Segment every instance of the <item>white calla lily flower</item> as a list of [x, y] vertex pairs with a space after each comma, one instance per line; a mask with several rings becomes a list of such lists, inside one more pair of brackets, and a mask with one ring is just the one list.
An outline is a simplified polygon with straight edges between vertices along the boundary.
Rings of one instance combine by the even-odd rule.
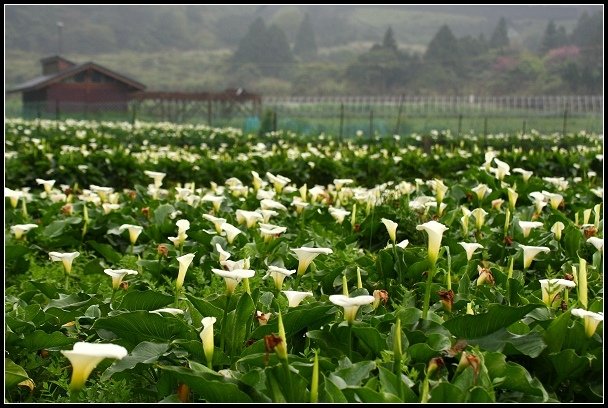
[[137, 271], [129, 269], [104, 269], [104, 273], [108, 275], [112, 278], [112, 288], [115, 290], [119, 289], [120, 285], [126, 275], [137, 275], [138, 273]]
[[585, 309], [576, 308], [571, 310], [571, 314], [574, 316], [579, 317], [584, 319], [584, 323], [585, 332], [587, 337], [592, 337], [596, 330], [598, 325], [603, 321], [603, 313], [597, 313], [585, 310]]
[[575, 282], [569, 280], [563, 279], [544, 279], [540, 280], [542, 300], [550, 309], [557, 299], [559, 294], [566, 288], [572, 288], [576, 286]]
[[203, 346], [204, 353], [207, 360], [208, 365], [211, 369], [213, 359], [214, 345], [213, 327], [217, 319], [214, 317], [204, 317], [201, 322], [203, 326], [200, 336]]
[[134, 245], [136, 242], [139, 236], [143, 230], [143, 227], [137, 225], [127, 224], [123, 224], [118, 229], [120, 233], [121, 233], [126, 230], [130, 231], [129, 232], [129, 236], [131, 244]]
[[472, 257], [474, 252], [478, 249], [484, 248], [481, 244], [477, 243], [471, 243], [459, 242], [459, 243], [465, 250], [468, 262], [469, 261], [470, 261]]
[[226, 238], [229, 244], [232, 244], [236, 236], [240, 234], [242, 231], [238, 228], [229, 223], [225, 222], [221, 225], [222, 231], [226, 232]]
[[528, 237], [532, 229], [543, 227], [544, 224], [542, 222], [534, 221], [522, 221], [520, 220], [518, 224], [519, 224], [519, 226], [522, 230], [524, 238]]
[[283, 290], [282, 292], [284, 293], [288, 300], [288, 307], [296, 307], [300, 304], [303, 299], [309, 296], [314, 296], [312, 292], [295, 291], [289, 290]]
[[536, 255], [542, 252], [546, 253], [550, 253], [550, 248], [542, 246], [535, 246], [519, 245], [523, 250], [523, 268], [525, 269], [529, 268]]
[[60, 352], [69, 360], [73, 368], [70, 385], [70, 391], [78, 391], [83, 387], [93, 369], [102, 361], [107, 358], [116, 359], [121, 359], [128, 355], [127, 350], [121, 346], [113, 344], [90, 343], [84, 342], [76, 342], [71, 350], [64, 350]]
[[253, 277], [255, 274], [255, 270], [243, 269], [234, 269], [230, 271], [226, 271], [218, 269], [213, 268], [212, 272], [219, 276], [224, 278], [226, 285], [228, 293], [232, 294], [234, 291], [237, 285], [242, 279], [249, 278]]
[[436, 221], [432, 220], [416, 227], [417, 230], [423, 230], [427, 232], [428, 238], [428, 256], [430, 261], [434, 266], [437, 260], [441, 244], [443, 233], [449, 228], [444, 225]]
[[374, 297], [370, 295], [363, 295], [354, 297], [350, 297], [343, 295], [332, 295], [328, 297], [331, 302], [336, 305], [344, 308], [344, 317], [346, 321], [350, 324], [355, 320], [357, 312], [360, 306], [374, 303]]
[[589, 237], [586, 242], [591, 244], [598, 250], [596, 251], [602, 252], [603, 250], [603, 238], [593, 237]]
[[10, 227], [10, 231], [14, 233], [15, 237], [17, 240], [21, 239], [24, 233], [26, 233], [31, 230], [38, 227], [38, 225], [34, 224], [18, 224]]
[[179, 290], [182, 288], [185, 279], [186, 273], [189, 267], [195, 256], [194, 252], [189, 254], [186, 254], [176, 258], [179, 263], [179, 267], [178, 276], [176, 282], [176, 289]]
[[51, 261], [62, 261], [65, 270], [68, 274], [71, 273], [73, 260], [81, 254], [78, 252], [65, 253], [53, 252], [49, 252], [49, 254]]
[[323, 254], [329, 254], [333, 253], [333, 250], [329, 248], [319, 248], [303, 247], [298, 248], [290, 250], [295, 253], [298, 259], [298, 265], [297, 272], [298, 276], [302, 276], [310, 264], [318, 255]]
[[275, 287], [279, 290], [281, 290], [283, 283], [284, 279], [290, 276], [295, 273], [297, 273], [295, 269], [291, 270], [273, 265], [269, 265], [267, 273], [264, 279], [268, 277], [272, 277], [275, 283]]
[[382, 217], [381, 221], [385, 226], [392, 242], [395, 243], [396, 241], [396, 231], [398, 227], [398, 223], [395, 222], [389, 219], [383, 218]]

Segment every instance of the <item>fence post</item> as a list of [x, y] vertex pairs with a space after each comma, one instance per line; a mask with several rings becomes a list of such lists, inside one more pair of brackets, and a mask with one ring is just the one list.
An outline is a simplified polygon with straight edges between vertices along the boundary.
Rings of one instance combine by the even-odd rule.
[[344, 114], [344, 103], [341, 103], [340, 106], [340, 118], [339, 137], [339, 141], [342, 142], [343, 138], [343, 132]]
[[55, 101], [55, 112], [56, 120], [60, 120], [60, 116], [59, 101], [57, 98]]
[[371, 141], [373, 138], [373, 133], [374, 129], [373, 124], [373, 118], [374, 116], [373, 109], [370, 109], [370, 116], [369, 133], [369, 137]]
[[461, 134], [462, 124], [463, 115], [461, 114], [459, 114], [458, 121], [458, 130], [457, 135], [459, 138]]
[[276, 132], [277, 130], [277, 113], [275, 109], [273, 112], [273, 131]]
[[404, 106], [405, 95], [402, 94], [401, 97], [398, 112], [397, 120], [394, 132], [395, 136], [399, 134], [400, 122], [402, 112], [403, 104]]
[[525, 134], [526, 132], [526, 120], [523, 120], [522, 133], [522, 139]]
[[562, 137], [564, 137], [566, 132], [567, 126], [568, 108], [568, 104], [567, 102], [564, 111], [563, 118]]
[[487, 117], [484, 117], [484, 129], [483, 133], [484, 137], [484, 148], [487, 148], [487, 121], [488, 123]]
[[132, 122], [132, 125], [134, 125], [137, 119], [137, 102], [134, 102], [132, 106], [133, 106]]
[[212, 125], [212, 103], [211, 99], [208, 99], [207, 102], [207, 121], [209, 126], [211, 127]]

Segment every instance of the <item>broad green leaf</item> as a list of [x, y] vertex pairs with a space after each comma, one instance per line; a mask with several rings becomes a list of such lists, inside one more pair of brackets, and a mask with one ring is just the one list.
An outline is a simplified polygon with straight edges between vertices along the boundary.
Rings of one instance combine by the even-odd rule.
[[350, 402], [375, 403], [398, 403], [402, 402], [397, 396], [388, 393], [378, 392], [366, 387], [348, 387], [344, 389], [343, 388], [342, 392]]
[[33, 352], [44, 349], [60, 348], [74, 344], [77, 340], [75, 338], [71, 338], [58, 331], [48, 334], [41, 330], [37, 330], [32, 333], [29, 333], [24, 336], [21, 346], [31, 352]]
[[113, 264], [118, 264], [122, 258], [120, 254], [113, 249], [113, 247], [107, 244], [99, 243], [95, 241], [89, 240], [91, 241], [87, 241], [87, 245], [91, 246], [94, 249], [100, 254], [109, 262]]
[[171, 205], [167, 204], [163, 204], [159, 206], [158, 206], [154, 212], [154, 223], [157, 225], [161, 225], [164, 221], [168, 219], [169, 214], [175, 211], [175, 208]]
[[143, 310], [147, 310], [149, 311], [158, 309], [168, 305], [174, 301], [174, 297], [155, 291], [147, 290], [149, 291], [132, 291], [127, 293], [122, 299], [119, 309], [125, 309], [130, 311]]
[[570, 313], [566, 312], [555, 318], [547, 328], [543, 336], [544, 340], [547, 345], [547, 350], [551, 353], [558, 352], [561, 350], [564, 340], [567, 335], [568, 328], [568, 324], [570, 321]]
[[85, 265], [83, 269], [83, 273], [86, 275], [93, 275], [104, 276], [100, 274], [103, 274], [104, 268], [100, 265], [99, 260], [95, 259], [89, 262]]
[[29, 379], [27, 372], [20, 366], [15, 363], [9, 358], [5, 358], [5, 389], [9, 389], [19, 384], [20, 383]]
[[320, 392], [320, 402], [344, 403], [348, 402], [348, 401], [337, 385], [326, 377], [323, 386], [323, 392]]
[[357, 325], [352, 326], [352, 332], [354, 336], [358, 338], [374, 355], [379, 355], [381, 351], [387, 349], [386, 336], [383, 337], [377, 329], [373, 327], [368, 327]]
[[476, 315], [465, 315], [456, 317], [445, 322], [443, 326], [449, 330], [453, 335], [459, 338], [471, 339], [483, 337], [496, 331], [502, 328], [507, 328], [508, 326], [521, 319], [532, 310], [546, 306], [539, 304], [531, 304], [519, 307], [513, 307], [497, 304], [492, 304], [488, 306], [488, 312]]
[[591, 361], [594, 357], [589, 354], [585, 356], [580, 356], [572, 349], [566, 349], [556, 353], [550, 353], [548, 357], [557, 373], [557, 377], [556, 382], [559, 383], [567, 379], [577, 378], [590, 369]]
[[469, 389], [467, 393], [465, 402], [470, 403], [493, 403], [496, 401], [491, 394], [484, 388], [479, 386], [476, 386]]
[[58, 237], [62, 235], [65, 228], [68, 224], [65, 220], [55, 220], [45, 227], [42, 233], [43, 236], [50, 239]]
[[469, 344], [480, 346], [483, 350], [502, 352], [506, 355], [516, 354], [508, 351], [507, 345], [511, 345], [514, 349], [520, 353], [534, 358], [539, 356], [543, 350], [547, 347], [542, 335], [537, 331], [531, 331], [523, 335], [513, 334], [502, 328], [495, 332], [481, 338], [467, 340]]
[[169, 348], [169, 344], [165, 343], [155, 343], [146, 341], [140, 343], [124, 358], [115, 362], [107, 369], [106, 369], [102, 375], [101, 380], [104, 381], [110, 378], [113, 374], [134, 368], [138, 364], [151, 364], [156, 362], [162, 356], [166, 353]]
[[548, 394], [542, 384], [537, 378], [533, 378], [525, 368], [518, 364], [511, 362], [506, 362], [506, 358], [503, 354], [496, 352], [484, 352], [484, 359], [488, 374], [492, 380], [495, 389], [504, 389], [523, 393], [525, 397], [522, 401], [529, 401], [544, 402], [548, 400]]
[[[313, 330], [333, 320], [334, 316], [326, 313], [335, 306], [317, 303], [309, 303], [290, 309], [282, 317], [286, 333], [288, 337], [304, 329], [309, 330]], [[252, 333], [251, 337], [257, 339], [271, 333], [278, 333], [278, 319], [271, 319], [267, 325], [257, 327]]]
[[460, 403], [464, 402], [465, 398], [465, 394], [461, 389], [450, 383], [446, 382], [441, 382], [430, 390], [430, 394], [429, 403]]
[[208, 301], [191, 295], [189, 294], [185, 294], [190, 302], [203, 317], [215, 317], [219, 320], [223, 318], [224, 310], [214, 305]]
[[360, 386], [363, 380], [365, 380], [376, 367], [375, 361], [362, 361], [345, 368], [336, 370], [334, 374], [339, 377], [349, 386]]
[[67, 296], [62, 294], [59, 295], [59, 299], [54, 299], [50, 300], [44, 310], [46, 311], [52, 308], [64, 309], [69, 309], [73, 310], [82, 307], [87, 307], [91, 304], [96, 302], [95, 299], [88, 295], [83, 293], [78, 293], [76, 294], [72, 294]]
[[50, 299], [54, 299], [58, 297], [59, 297], [57, 286], [53, 284], [51, 284], [44, 282], [32, 280], [28, 282], [35, 287], [42, 293]]
[[22, 258], [22, 257], [30, 252], [29, 248], [26, 247], [21, 245], [8, 245], [4, 247], [5, 259], [7, 262], [16, 260], [18, 258]]
[[[389, 393], [399, 397], [398, 385], [397, 381], [397, 377], [394, 373], [383, 367], [379, 366], [379, 377], [381, 389], [384, 393]], [[418, 397], [411, 388], [407, 386], [405, 382], [402, 381], [401, 387], [401, 391], [403, 395], [403, 402], [409, 403], [413, 403], [418, 401]]]
[[160, 369], [170, 374], [179, 382], [185, 383], [206, 402], [217, 403], [244, 403], [253, 402], [250, 396], [241, 390], [237, 384], [220, 376], [207, 373], [197, 372], [190, 368], [186, 367], [164, 366], [160, 366]]
[[230, 355], [238, 355], [245, 342], [253, 317], [255, 310], [255, 306], [249, 294], [244, 292], [239, 299], [236, 309], [229, 314], [229, 317], [225, 331], [228, 348], [231, 352]]
[[134, 346], [144, 341], [161, 342], [166, 342], [178, 338], [195, 340], [197, 338], [197, 334], [193, 327], [187, 325], [183, 320], [172, 317], [165, 316], [161, 316], [155, 313], [150, 313], [143, 311], [134, 311], [97, 319], [91, 328], [99, 331], [101, 329], [109, 331], [115, 334], [119, 338], [130, 345]]

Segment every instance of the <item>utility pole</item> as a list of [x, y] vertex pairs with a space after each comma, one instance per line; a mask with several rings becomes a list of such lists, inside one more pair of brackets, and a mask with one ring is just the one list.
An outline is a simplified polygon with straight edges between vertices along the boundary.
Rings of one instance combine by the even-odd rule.
[[61, 55], [62, 53], [62, 29], [64, 25], [63, 22], [59, 21], [56, 23], [58, 30], [58, 55]]

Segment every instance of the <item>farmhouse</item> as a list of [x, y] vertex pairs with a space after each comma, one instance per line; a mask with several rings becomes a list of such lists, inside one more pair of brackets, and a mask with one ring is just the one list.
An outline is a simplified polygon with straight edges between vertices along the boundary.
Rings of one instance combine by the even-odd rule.
[[39, 116], [43, 113], [62, 112], [79, 113], [95, 113], [106, 111], [121, 113], [126, 113], [128, 109], [128, 103], [134, 93], [143, 91], [146, 87], [141, 83], [93, 62], [88, 62], [77, 64], [58, 55], [41, 59], [42, 69], [42, 75], [14, 87], [8, 93], [22, 92], [23, 112], [26, 117], [34, 117]]

